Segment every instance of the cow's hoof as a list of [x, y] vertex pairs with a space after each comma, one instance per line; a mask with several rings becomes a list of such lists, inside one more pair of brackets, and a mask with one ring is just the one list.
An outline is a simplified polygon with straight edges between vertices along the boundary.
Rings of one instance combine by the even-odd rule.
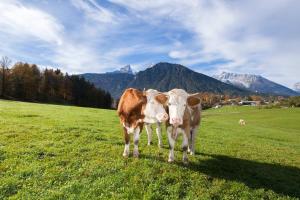
[[124, 158], [128, 158], [129, 157], [129, 153], [125, 153], [124, 151], [123, 156]]
[[173, 163], [174, 161], [174, 159], [173, 158], [169, 158], [168, 161], [169, 163]]
[[158, 147], [161, 148], [164, 146], [162, 144], [158, 144]]
[[148, 146], [152, 145], [153, 143], [152, 142], [148, 142]]
[[192, 151], [191, 150], [190, 155], [194, 155], [196, 154]]
[[139, 156], [139, 152], [138, 151], [134, 151], [133, 153], [133, 157], [138, 158]]
[[183, 159], [183, 164], [188, 164], [188, 159], [189, 158], [185, 157]]

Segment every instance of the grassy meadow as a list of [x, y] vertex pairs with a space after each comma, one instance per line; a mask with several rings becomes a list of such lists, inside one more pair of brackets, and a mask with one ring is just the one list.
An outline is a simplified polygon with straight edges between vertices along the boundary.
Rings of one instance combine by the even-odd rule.
[[[182, 155], [179, 141], [177, 143], [175, 155], [176, 162], [172, 164], [167, 163], [168, 151], [166, 133], [163, 129], [164, 146], [161, 150], [157, 146], [157, 138], [154, 132], [152, 146], [147, 146], [147, 137], [144, 130], [141, 136], [140, 147], [140, 159], [132, 158], [132, 146], [130, 150], [131, 156], [127, 159], [122, 158], [123, 148], [123, 138], [116, 111], [77, 107], [17, 102], [0, 100], [0, 199], [300, 199], [300, 109], [295, 108], [279, 109], [259, 109], [255, 107], [224, 107], [220, 109], [204, 110], [202, 124], [197, 140], [196, 156], [189, 156], [190, 161], [188, 165], [183, 165], [181, 161]], [[240, 126], [237, 121], [242, 118], [246, 121], [246, 126]]]

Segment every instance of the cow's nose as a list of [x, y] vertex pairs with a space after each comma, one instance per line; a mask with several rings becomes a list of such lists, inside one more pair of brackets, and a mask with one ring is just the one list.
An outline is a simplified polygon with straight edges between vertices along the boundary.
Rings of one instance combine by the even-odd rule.
[[166, 112], [163, 116], [163, 119], [166, 120], [167, 120], [169, 116], [168, 115]]
[[168, 118], [168, 114], [164, 113], [166, 114], [161, 114], [157, 115], [157, 119], [160, 121], [166, 121]]
[[181, 119], [179, 118], [171, 118], [171, 123], [174, 124], [181, 124]]

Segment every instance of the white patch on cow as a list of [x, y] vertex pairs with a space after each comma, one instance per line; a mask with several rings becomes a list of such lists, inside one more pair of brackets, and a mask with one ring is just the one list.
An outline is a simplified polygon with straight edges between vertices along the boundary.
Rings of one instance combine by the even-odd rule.
[[128, 143], [129, 144], [125, 144], [125, 146], [123, 154], [124, 157], [128, 157], [129, 155], [129, 148], [130, 144]]
[[143, 112], [143, 113], [145, 116], [143, 120], [146, 123], [152, 123], [161, 122], [165, 120], [166, 120], [166, 116], [168, 116], [162, 104], [161, 104], [157, 101], [156, 101], [155, 97], [160, 94], [157, 90], [150, 89], [146, 91], [147, 103]]
[[162, 141], [161, 128], [161, 123], [158, 122], [157, 125], [156, 131], [158, 139], [158, 145], [161, 149], [162, 145]]
[[172, 126], [169, 126], [167, 129], [168, 138], [170, 149], [169, 155], [168, 162], [173, 162], [174, 160], [174, 152], [175, 140], [172, 136]]
[[129, 134], [134, 132], [134, 127], [130, 127], [125, 125], [125, 123], [123, 123], [123, 127], [125, 127], [127, 131], [128, 135]]
[[186, 134], [184, 132], [183, 134], [183, 139], [182, 143], [183, 153], [183, 162], [186, 163], [188, 162], [187, 152], [188, 142], [188, 138]]
[[188, 93], [181, 89], [174, 89], [168, 92], [169, 98], [168, 104], [169, 110], [169, 120], [170, 124], [172, 124], [181, 125], [183, 122], [183, 118], [187, 103]]
[[133, 155], [134, 157], [138, 157], [139, 156], [138, 145], [139, 140], [140, 136], [140, 129], [138, 126], [134, 131], [134, 148]]
[[148, 145], [151, 145], [152, 139], [152, 131], [151, 124], [147, 123], [146, 122], [145, 127], [147, 133], [148, 139]]

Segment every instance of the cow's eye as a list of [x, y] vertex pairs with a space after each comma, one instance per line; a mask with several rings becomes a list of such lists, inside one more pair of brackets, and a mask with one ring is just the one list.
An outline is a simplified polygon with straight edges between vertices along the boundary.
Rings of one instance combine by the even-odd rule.
[[184, 104], [184, 108], [186, 105], [187, 104]]
[[168, 103], [168, 106], [171, 106], [171, 103]]

